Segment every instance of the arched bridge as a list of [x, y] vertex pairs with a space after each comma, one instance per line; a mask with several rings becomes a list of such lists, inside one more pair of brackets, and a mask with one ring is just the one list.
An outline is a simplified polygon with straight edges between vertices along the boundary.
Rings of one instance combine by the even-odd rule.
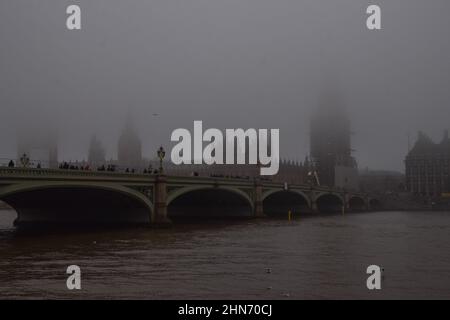
[[290, 185], [260, 180], [195, 177], [180, 177], [157, 175], [65, 170], [18, 168], [0, 168], [0, 199], [15, 209], [18, 215], [18, 223], [104, 223], [166, 223], [173, 219], [198, 216], [205, 217], [259, 217], [277, 215], [287, 216], [288, 210], [295, 214], [340, 212], [345, 211], [363, 211], [378, 208], [379, 202], [362, 193], [352, 193], [341, 190], [303, 185]]

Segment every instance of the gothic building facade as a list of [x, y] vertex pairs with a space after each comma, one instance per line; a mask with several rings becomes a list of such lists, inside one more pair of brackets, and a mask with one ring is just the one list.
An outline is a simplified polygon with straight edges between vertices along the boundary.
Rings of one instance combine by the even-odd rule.
[[450, 166], [450, 141], [448, 131], [445, 131], [443, 139], [439, 144], [434, 142], [425, 134], [419, 131], [418, 138], [413, 147], [409, 152], [405, 159], [406, 175], [406, 183], [408, 191], [418, 196], [435, 197], [441, 197], [442, 195], [450, 193], [450, 180], [449, 176]]

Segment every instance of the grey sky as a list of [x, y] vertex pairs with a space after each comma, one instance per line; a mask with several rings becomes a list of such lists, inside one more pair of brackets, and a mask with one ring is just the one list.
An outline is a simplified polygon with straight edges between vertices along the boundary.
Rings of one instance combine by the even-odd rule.
[[[180, 127], [192, 128], [193, 120], [203, 120], [206, 127], [231, 128], [243, 127], [280, 128], [281, 156], [302, 160], [308, 152], [309, 115], [324, 87], [332, 80], [341, 93], [350, 113], [354, 133], [353, 144], [360, 168], [403, 170], [403, 159], [407, 150], [407, 132], [414, 139], [419, 128], [439, 140], [443, 130], [450, 127], [450, 21], [447, 16], [450, 11], [450, 2], [445, 0], [420, 1], [308, 0], [138, 0], [55, 1], [5, 0], [0, 2], [0, 158], [15, 156], [16, 131], [47, 121], [58, 126], [60, 159], [86, 159], [89, 138], [94, 132], [103, 141], [109, 158], [116, 155], [116, 142], [128, 110], [132, 111], [143, 142], [144, 156], [151, 157], [160, 143], [168, 144], [171, 131]], [[70, 4], [80, 4], [82, 11], [82, 31], [68, 31], [65, 27], [65, 9]], [[365, 10], [369, 4], [379, 4], [382, 10], [382, 31], [368, 31], [365, 26]]]

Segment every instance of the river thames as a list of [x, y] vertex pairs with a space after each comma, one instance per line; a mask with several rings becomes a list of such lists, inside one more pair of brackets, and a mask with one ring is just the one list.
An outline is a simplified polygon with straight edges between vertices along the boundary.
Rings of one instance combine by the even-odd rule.
[[[79, 299], [384, 299], [450, 298], [450, 212], [376, 212], [372, 213], [305, 217], [293, 221], [268, 219], [177, 224], [168, 229], [132, 228], [92, 230], [36, 232], [16, 230], [12, 225], [15, 215], [14, 211], [0, 210], [0, 299], [74, 298]], [[373, 264], [381, 266], [384, 270], [381, 290], [368, 290], [366, 286], [366, 268]], [[73, 263], [81, 268], [81, 290], [69, 291], [66, 286], [66, 268]]]

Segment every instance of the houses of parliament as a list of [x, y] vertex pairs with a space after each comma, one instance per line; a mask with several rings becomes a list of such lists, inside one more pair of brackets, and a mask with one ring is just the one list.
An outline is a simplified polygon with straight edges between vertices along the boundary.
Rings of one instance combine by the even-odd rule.
[[408, 191], [417, 196], [431, 198], [450, 197], [450, 142], [448, 130], [446, 130], [441, 141], [437, 143], [432, 140], [429, 136], [422, 132], [418, 132], [418, 137], [414, 145], [407, 155], [405, 160], [406, 174], [406, 184]]
[[[281, 159], [279, 173], [270, 180], [295, 184], [310, 184], [334, 187], [351, 190], [358, 190], [358, 174], [356, 162], [352, 155], [350, 122], [345, 112], [345, 108], [332, 96], [322, 100], [310, 122], [310, 155], [302, 161]], [[144, 159], [142, 152], [142, 142], [129, 115], [118, 140], [117, 149], [117, 160], [107, 160], [105, 150], [101, 142], [96, 136], [92, 137], [89, 145], [87, 161], [75, 162], [75, 166], [89, 167], [94, 170], [103, 166], [113, 166], [118, 171], [148, 172], [150, 168], [158, 168], [159, 164], [155, 154], [153, 159]], [[251, 178], [259, 176], [259, 168], [255, 165], [190, 165], [176, 166], [166, 160], [164, 164], [166, 174], [183, 175], [195, 175], [226, 177], [242, 177]], [[58, 167], [56, 135], [49, 135], [52, 139], [43, 138], [39, 140], [22, 138], [18, 152], [18, 158], [23, 154], [32, 154], [33, 149], [47, 150], [39, 155], [43, 167]], [[34, 159], [34, 155], [29, 156]]]

